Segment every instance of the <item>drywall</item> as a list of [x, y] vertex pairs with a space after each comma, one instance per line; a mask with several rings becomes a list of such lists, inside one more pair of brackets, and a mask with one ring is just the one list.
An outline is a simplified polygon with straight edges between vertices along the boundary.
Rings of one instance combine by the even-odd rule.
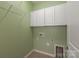
[[[77, 1], [78, 2], [74, 1], [70, 1], [72, 2], [68, 2], [67, 5], [66, 15], [68, 28], [67, 33], [68, 31], [68, 37], [67, 35], [68, 39], [68, 43], [69, 51], [72, 51], [72, 49], [74, 49], [73, 51], [72, 53], [76, 56], [74, 57], [79, 57], [79, 2]], [[70, 58], [70, 54], [71, 54], [70, 52], [69, 56]], [[75, 49], [73, 48], [75, 48], [77, 49]], [[70, 45], [70, 43], [71, 43], [71, 44]], [[75, 53], [74, 54], [74, 52], [75, 52]], [[71, 57], [72, 57], [72, 56], [71, 55]]]
[[[63, 45], [65, 49], [67, 47], [67, 43], [66, 32], [66, 26], [62, 27], [63, 26], [55, 26], [57, 27], [53, 26], [55, 27], [34, 27], [33, 29], [33, 33], [34, 47], [33, 45], [34, 49], [36, 49], [41, 50], [46, 52], [54, 54], [55, 52], [55, 47], [54, 49], [55, 44], [62, 45]], [[33, 3], [33, 10], [37, 10], [42, 8], [46, 8], [52, 6], [58, 5], [64, 3], [66, 3], [66, 1], [46, 1], [48, 2], [44, 1], [36, 2], [38, 1], [34, 2]], [[45, 34], [45, 37], [40, 37], [40, 34], [38, 33], [43, 32], [41, 33]], [[65, 54], [66, 56], [64, 57], [67, 57], [67, 53], [66, 55], [67, 51], [66, 50]], [[53, 40], [53, 41], [52, 42], [52, 40]]]
[[66, 3], [66, 1], [34, 1], [33, 4], [33, 10], [37, 10], [42, 8], [46, 8], [52, 6], [58, 5], [64, 3]]
[[[64, 49], [66, 50], [67, 44], [67, 40], [66, 35], [67, 37], [67, 31], [65, 30], [67, 30], [66, 26], [56, 26], [52, 27], [34, 27], [33, 30], [33, 35], [34, 45], [34, 49], [37, 49], [45, 52], [54, 54], [56, 49], [55, 50], [55, 45], [59, 45], [64, 46]], [[40, 36], [40, 33], [44, 35], [42, 36]], [[66, 51], [65, 51], [65, 55], [66, 55]], [[67, 56], [65, 56], [65, 57], [66, 57]]]
[[15, 57], [15, 58], [19, 57], [23, 57], [31, 50], [33, 46], [31, 45], [33, 45], [32, 42], [32, 34], [30, 26], [30, 13], [32, 6], [31, 7], [31, 2], [24, 2], [18, 1], [20, 2], [14, 1], [16, 2], [11, 1], [13, 2], [8, 1], [2, 2], [0, 0], [0, 57], [5, 57], [3, 58], [8, 57], [13, 57], [11, 58]]

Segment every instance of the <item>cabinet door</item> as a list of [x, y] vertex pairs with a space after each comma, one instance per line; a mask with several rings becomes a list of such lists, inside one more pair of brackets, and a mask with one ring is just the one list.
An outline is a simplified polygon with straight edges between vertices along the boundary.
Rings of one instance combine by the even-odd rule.
[[54, 24], [57, 25], [65, 25], [65, 4], [63, 4], [55, 6], [55, 15]]
[[40, 9], [42, 10], [38, 10], [36, 15], [37, 15], [36, 19], [37, 18], [36, 22], [37, 26], [44, 26], [44, 9]]
[[36, 20], [37, 14], [37, 12], [35, 11], [31, 13], [31, 26], [37, 26], [36, 22], [37, 23], [36, 21], [37, 19]]
[[45, 8], [45, 24], [46, 26], [53, 25], [54, 21], [54, 7], [48, 7], [50, 8]]
[[42, 10], [38, 10], [31, 13], [31, 26], [44, 26], [44, 9], [40, 9]]

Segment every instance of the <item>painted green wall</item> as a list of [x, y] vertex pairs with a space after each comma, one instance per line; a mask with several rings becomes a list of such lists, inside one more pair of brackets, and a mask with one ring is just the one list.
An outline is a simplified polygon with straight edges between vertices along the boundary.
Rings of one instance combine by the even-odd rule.
[[35, 1], [37, 2], [33, 4], [33, 10], [38, 10], [39, 9], [48, 7], [58, 5], [64, 3], [66, 3], [66, 1]]
[[[55, 49], [54, 46], [55, 46], [55, 44], [62, 45], [64, 46], [64, 48], [66, 48], [67, 47], [67, 31], [66, 30], [67, 29], [66, 26], [54, 26], [54, 27], [35, 27], [33, 28], [33, 40], [34, 40], [34, 46], [33, 47], [34, 47], [34, 49], [38, 49], [39, 50], [54, 54], [55, 50], [54, 50]], [[58, 5], [63, 3], [66, 3], [66, 1], [41, 1], [34, 4], [33, 4], [33, 10], [38, 10], [38, 9], [46, 8], [52, 6]], [[45, 37], [40, 37], [39, 33], [41, 32], [45, 34]], [[48, 43], [51, 44], [48, 46], [46, 44], [48, 44]], [[68, 55], [66, 54], [67, 52], [65, 52], [65, 55]], [[52, 40], [53, 40], [53, 43]], [[67, 57], [67, 56], [64, 56]], [[66, 50], [66, 49], [65, 49]]]
[[5, 57], [3, 58], [8, 57], [23, 57], [33, 48], [32, 44], [33, 46], [32, 42], [33, 44], [32, 38], [32, 34], [30, 26], [30, 13], [32, 6], [31, 7], [31, 2], [19, 2], [21, 1], [17, 2], [18, 1], [12, 2], [7, 2], [9, 1], [1, 2], [0, 0], [0, 57]]
[[[33, 44], [32, 35], [32, 29], [30, 27], [30, 12], [32, 8], [32, 5], [34, 9], [32, 10], [34, 10], [46, 7], [53, 5], [63, 3], [61, 2], [47, 2], [39, 4], [34, 4], [33, 6], [31, 2], [19, 2], [21, 1], [17, 2], [18, 1], [14, 2], [7, 2], [9, 1], [1, 2], [0, 0], [0, 57], [23, 57], [33, 48]], [[65, 29], [64, 31], [65, 28], [63, 28], [55, 27], [57, 28], [51, 27], [47, 28], [49, 27], [40, 28], [40, 27], [38, 28], [33, 28], [33, 33], [34, 33], [33, 35], [36, 35], [36, 36], [34, 36], [34, 39], [33, 37], [35, 43], [34, 44], [34, 48], [35, 48], [46, 51], [46, 52], [53, 53], [52, 48], [49, 49], [45, 44], [44, 46], [44, 42], [50, 42], [50, 44], [51, 44], [53, 43], [49, 41], [51, 41], [52, 38], [59, 39], [55, 37], [57, 36], [53, 34], [56, 32], [57, 33], [61, 33], [56, 35], [59, 37], [60, 39], [62, 34], [64, 34], [62, 38], [64, 38], [65, 33]], [[39, 42], [36, 40], [37, 35], [35, 34], [39, 34], [37, 33], [40, 31], [44, 31], [48, 37], [42, 38], [41, 39], [45, 39], [41, 41], [40, 39], [39, 41]], [[59, 42], [59, 43], [58, 42], [58, 41], [54, 40], [54, 41], [59, 44], [62, 44], [66, 45], [67, 44], [63, 42], [65, 41], [62, 41], [62, 43]], [[49, 33], [49, 31], [53, 31], [52, 32]], [[54, 45], [52, 45], [48, 46], [50, 47]], [[61, 39], [61, 40], [58, 40], [61, 41], [62, 39]], [[42, 45], [39, 44], [41, 43]], [[53, 28], [53, 30], [51, 29]], [[47, 35], [48, 34], [50, 35]], [[64, 40], [66, 39], [63, 39]]]
[[[67, 35], [67, 30], [66, 26], [54, 26], [52, 27], [34, 27], [33, 29], [33, 33], [34, 45], [34, 49], [40, 50], [43, 51], [54, 54], [55, 50], [54, 51], [55, 47], [54, 49], [55, 44], [62, 45], [63, 45], [65, 49], [67, 46], [67, 37], [66, 39]], [[39, 33], [44, 33], [44, 37], [41, 37]], [[47, 43], [49, 43], [49, 46], [47, 46]], [[52, 40], [53, 40], [53, 41], [52, 42]], [[65, 52], [65, 54], [66, 54], [66, 53]]]

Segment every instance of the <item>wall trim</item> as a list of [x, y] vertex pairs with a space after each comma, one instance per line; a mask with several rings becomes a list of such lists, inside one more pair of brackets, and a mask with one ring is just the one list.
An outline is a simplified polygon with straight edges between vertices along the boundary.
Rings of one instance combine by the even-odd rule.
[[31, 54], [34, 50], [33, 48], [29, 53], [24, 56], [24, 58], [27, 58], [30, 54], [31, 56]]
[[65, 57], [65, 51], [66, 53], [64, 45], [58, 44], [54, 44], [54, 53], [56, 57], [56, 46], [63, 47], [63, 57]]
[[[31, 53], [35, 51], [36, 52], [47, 55], [52, 57], [55, 58], [55, 53], [53, 54], [49, 53], [36, 49], [32, 49], [28, 54], [24, 56], [24, 58], [28, 58], [29, 55], [31, 55]], [[70, 45], [71, 45], [76, 49], [71, 42]], [[78, 51], [79, 53], [79, 50], [77, 50]], [[59, 46], [61, 46], [60, 44]], [[58, 45], [57, 44], [57, 46], [58, 46]], [[62, 45], [62, 47], [63, 47], [63, 46]]]
[[52, 57], [55, 58], [55, 54], [53, 54], [42, 51], [36, 49], [32, 49], [28, 54], [24, 56], [24, 58], [28, 58], [29, 55], [31, 55], [31, 53], [35, 51], [36, 52], [47, 55]]
[[53, 54], [42, 51], [35, 49], [34, 50], [34, 51], [39, 53], [44, 54], [50, 56], [54, 58], [55, 56], [55, 54]]

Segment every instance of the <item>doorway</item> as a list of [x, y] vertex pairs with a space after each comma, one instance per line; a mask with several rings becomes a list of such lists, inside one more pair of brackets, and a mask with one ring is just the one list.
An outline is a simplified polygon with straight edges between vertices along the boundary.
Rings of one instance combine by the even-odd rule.
[[56, 58], [63, 58], [63, 47], [56, 46]]

